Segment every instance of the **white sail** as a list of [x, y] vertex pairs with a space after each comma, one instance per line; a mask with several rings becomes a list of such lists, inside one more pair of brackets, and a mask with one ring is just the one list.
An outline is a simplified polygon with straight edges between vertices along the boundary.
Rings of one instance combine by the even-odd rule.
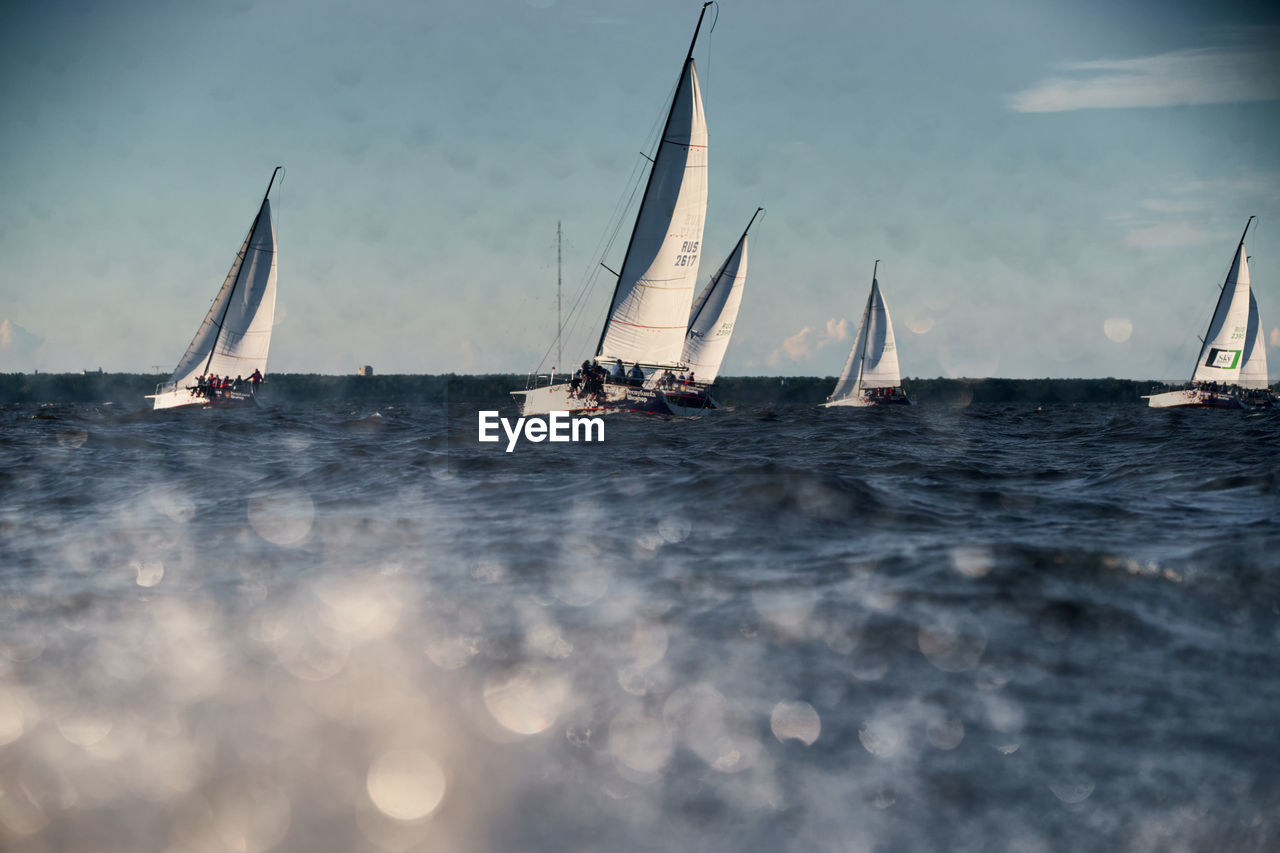
[[710, 383], [717, 377], [736, 322], [747, 274], [748, 238], [745, 230], [733, 251], [710, 281], [695, 304], [690, 319], [681, 361], [689, 367], [699, 381]]
[[681, 357], [697, 276], [707, 201], [707, 133], [702, 98], [692, 57], [686, 60], [632, 234], [597, 354], [606, 362], [619, 358], [625, 363], [676, 364]]
[[276, 286], [276, 246], [269, 202], [265, 200], [215, 299], [186, 352], [172, 374], [170, 384], [177, 390], [193, 385], [197, 376], [208, 374], [230, 377], [248, 377], [255, 369], [265, 374], [274, 313]]
[[1239, 381], [1249, 324], [1250, 280], [1247, 259], [1242, 238], [1223, 287], [1193, 374], [1193, 381], [1202, 381], [1235, 384]]
[[848, 359], [831, 397], [833, 401], [857, 395], [864, 388], [898, 387], [901, 383], [898, 356], [889, 313], [879, 288], [878, 281], [873, 275], [871, 291]]
[[1264, 335], [1255, 297], [1251, 290], [1249, 297], [1248, 325], [1246, 332], [1246, 345], [1238, 384], [1247, 389], [1261, 389], [1269, 387]]

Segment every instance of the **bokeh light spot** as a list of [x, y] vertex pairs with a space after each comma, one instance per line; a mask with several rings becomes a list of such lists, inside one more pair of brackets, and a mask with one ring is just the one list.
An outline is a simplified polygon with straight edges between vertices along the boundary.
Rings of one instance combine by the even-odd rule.
[[294, 488], [277, 491], [259, 493], [250, 498], [248, 506], [248, 520], [255, 531], [264, 539], [277, 545], [290, 546], [298, 544], [307, 538], [312, 529], [315, 513], [314, 503], [306, 492]]
[[1132, 322], [1128, 319], [1123, 317], [1109, 317], [1104, 322], [1103, 326], [1106, 337], [1110, 340], [1117, 343], [1122, 343], [1126, 341], [1131, 337], [1133, 330]]
[[917, 630], [917, 643], [923, 655], [938, 669], [948, 672], [958, 672], [970, 669], [977, 665], [986, 647], [986, 636], [981, 624], [971, 616], [947, 616]]
[[135, 571], [135, 581], [137, 585], [146, 588], [154, 587], [160, 583], [164, 575], [163, 563], [158, 560], [149, 560], [144, 562], [136, 561], [131, 564]]
[[819, 737], [821, 730], [821, 722], [818, 713], [809, 703], [801, 701], [794, 702], [781, 702], [775, 705], [771, 714], [770, 724], [772, 732], [781, 743], [791, 739], [798, 740], [810, 747]]
[[608, 740], [610, 751], [617, 760], [633, 770], [646, 774], [656, 773], [664, 767], [673, 752], [673, 738], [660, 719], [648, 716], [639, 708], [630, 708], [616, 715], [609, 725]]
[[447, 786], [444, 770], [433, 757], [420, 750], [397, 750], [384, 753], [373, 762], [367, 774], [367, 792], [374, 805], [385, 815], [400, 821], [413, 821], [422, 819], [434, 812], [444, 797]]
[[522, 664], [510, 670], [488, 676], [485, 680], [483, 690], [483, 701], [492, 718], [506, 729], [517, 734], [528, 735], [536, 734], [550, 727], [558, 717], [570, 693], [568, 678], [533, 664]]

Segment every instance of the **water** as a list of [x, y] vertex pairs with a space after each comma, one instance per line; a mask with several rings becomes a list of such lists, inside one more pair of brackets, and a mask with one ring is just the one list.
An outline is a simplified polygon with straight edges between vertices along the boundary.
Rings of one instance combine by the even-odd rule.
[[1151, 411], [1135, 406], [980, 406], [863, 412], [755, 408], [686, 421], [613, 418], [601, 445], [476, 444], [473, 406], [368, 408], [320, 406], [252, 412], [138, 413], [91, 407], [5, 407], [0, 418], [0, 847], [10, 851], [1111, 850], [1277, 850], [1280, 842], [1280, 414]]

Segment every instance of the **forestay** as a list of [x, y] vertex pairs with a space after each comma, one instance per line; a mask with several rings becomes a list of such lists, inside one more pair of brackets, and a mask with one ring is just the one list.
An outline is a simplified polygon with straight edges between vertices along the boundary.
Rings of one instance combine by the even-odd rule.
[[681, 361], [690, 367], [699, 381], [713, 382], [717, 376], [732, 335], [740, 305], [747, 275], [748, 239], [745, 232], [733, 251], [711, 280], [695, 305], [691, 316]]
[[269, 201], [264, 199], [257, 216], [221, 288], [186, 352], [171, 376], [172, 387], [179, 388], [194, 385], [197, 376], [211, 373], [230, 377], [251, 375], [255, 369], [265, 374], [273, 319], [276, 289], [276, 246]]
[[1242, 240], [1238, 246], [1230, 271], [1224, 284], [1193, 375], [1193, 380], [1235, 384], [1239, 381], [1249, 326], [1250, 282], [1247, 258]]
[[692, 57], [686, 60], [633, 231], [597, 354], [606, 360], [619, 359], [626, 363], [677, 364], [681, 356], [696, 282], [707, 202], [707, 133], [702, 98]]
[[896, 387], [901, 384], [898, 356], [889, 313], [879, 288], [877, 279], [873, 276], [872, 286], [852, 350], [832, 396], [836, 400], [855, 394], [864, 388]]

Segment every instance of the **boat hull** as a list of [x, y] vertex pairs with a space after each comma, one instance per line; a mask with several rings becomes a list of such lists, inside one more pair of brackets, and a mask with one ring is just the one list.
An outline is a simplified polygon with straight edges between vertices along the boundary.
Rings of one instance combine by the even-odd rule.
[[181, 388], [147, 396], [154, 401], [154, 411], [181, 408], [234, 408], [253, 407], [258, 405], [256, 397], [252, 392], [246, 391], [220, 390], [214, 398], [198, 394], [193, 389]]
[[1250, 408], [1238, 397], [1231, 393], [1207, 391], [1197, 388], [1192, 388], [1165, 392], [1158, 394], [1144, 396], [1150, 408], [1195, 407], [1229, 409], [1243, 409]]
[[873, 397], [873, 398], [853, 396], [823, 403], [822, 407], [841, 408], [870, 408], [896, 406], [912, 406], [916, 403], [904, 395], [895, 395], [888, 397]]
[[568, 382], [528, 390], [511, 392], [517, 399], [521, 415], [543, 415], [561, 411], [582, 415], [598, 415], [618, 413], [648, 414], [678, 416], [695, 416], [720, 407], [706, 389], [697, 388], [681, 389], [663, 389], [636, 387], [618, 384], [605, 384], [602, 394], [574, 394]]

